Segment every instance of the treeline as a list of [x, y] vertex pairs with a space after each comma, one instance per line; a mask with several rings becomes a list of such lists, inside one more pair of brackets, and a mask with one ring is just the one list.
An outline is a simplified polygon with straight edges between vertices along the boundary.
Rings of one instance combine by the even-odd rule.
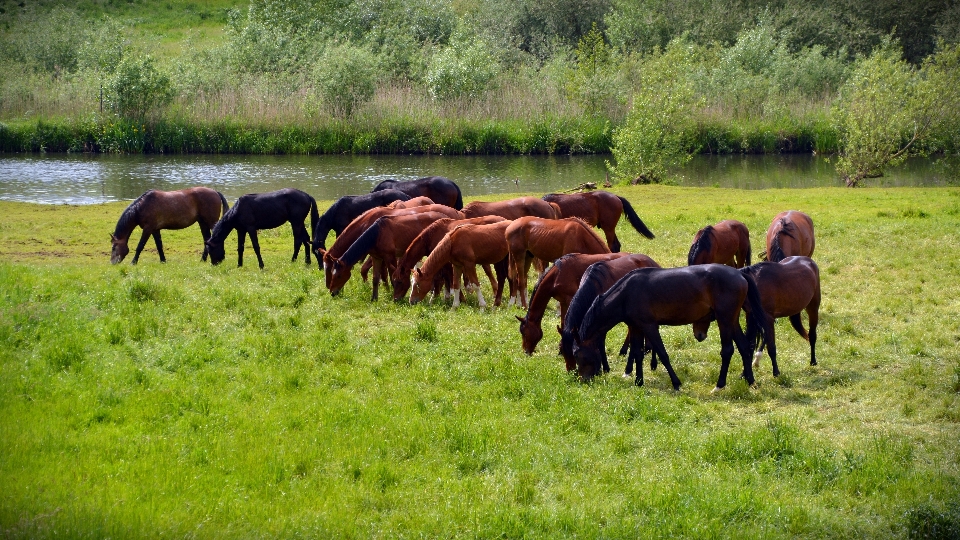
[[[644, 147], [636, 133], [658, 131], [660, 152], [839, 152], [847, 139], [835, 105], [861, 64], [879, 52], [917, 75], [938, 52], [952, 48], [960, 35], [960, 4], [953, 1], [828, 0], [550, 0], [452, 2], [448, 0], [257, 0], [222, 12], [223, 38], [173, 54], [148, 38], [133, 40], [129, 20], [109, 17], [111, 3], [3, 8], [0, 48], [0, 151], [81, 150], [120, 152], [255, 152], [278, 153], [372, 152], [486, 153], [605, 152]], [[956, 151], [956, 126], [935, 122], [923, 139], [910, 144], [914, 152]], [[633, 167], [623, 178], [657, 178], [663, 171]], [[677, 97], [668, 104], [650, 93], [666, 90]], [[165, 8], [145, 1], [134, 8], [146, 12]], [[683, 124], [680, 130], [663, 126], [674, 121]], [[899, 133], [905, 144], [913, 134]]]

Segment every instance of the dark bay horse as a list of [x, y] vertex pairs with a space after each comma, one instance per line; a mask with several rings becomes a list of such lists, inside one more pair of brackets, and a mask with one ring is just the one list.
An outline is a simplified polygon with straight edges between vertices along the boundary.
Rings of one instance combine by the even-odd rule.
[[437, 212], [424, 212], [405, 215], [384, 216], [376, 220], [347, 250], [341, 257], [332, 259], [330, 266], [331, 279], [328, 288], [333, 296], [337, 295], [349, 279], [354, 265], [369, 255], [373, 260], [373, 282], [372, 301], [377, 301], [380, 280], [384, 268], [395, 268], [397, 258], [401, 257], [409, 245], [425, 228], [436, 220], [444, 218], [445, 214]]
[[372, 192], [388, 189], [394, 189], [402, 191], [413, 197], [424, 196], [428, 197], [437, 204], [443, 204], [458, 210], [463, 209], [463, 201], [461, 191], [457, 184], [446, 178], [438, 176], [431, 176], [409, 181], [384, 180], [377, 185]]
[[716, 263], [741, 268], [751, 264], [751, 248], [748, 228], [742, 223], [735, 220], [724, 220], [712, 226], [708, 225], [697, 232], [695, 236], [688, 255], [688, 265]]
[[788, 256], [800, 256], [811, 257], [815, 246], [814, 229], [812, 219], [805, 213], [791, 210], [791, 211], [782, 212], [775, 217], [767, 231], [766, 238], [766, 260], [777, 262]]
[[[779, 263], [763, 262], [742, 269], [741, 273], [751, 276], [757, 285], [766, 318], [764, 338], [758, 345], [753, 366], [758, 367], [760, 357], [765, 345], [770, 356], [774, 376], [779, 376], [773, 320], [777, 318], [789, 317], [791, 324], [800, 336], [810, 343], [810, 366], [817, 365], [815, 350], [821, 295], [819, 269], [815, 262], [808, 257], [792, 256], [782, 259]], [[809, 321], [809, 333], [804, 329], [800, 313], [806, 311]], [[745, 304], [744, 309], [749, 312], [750, 306]]]
[[260, 252], [257, 231], [276, 228], [289, 221], [294, 235], [294, 252], [291, 261], [295, 261], [302, 245], [305, 251], [306, 264], [310, 265], [310, 238], [304, 223], [308, 212], [311, 217], [311, 228], [315, 231], [319, 216], [316, 201], [308, 194], [297, 189], [288, 188], [266, 193], [242, 195], [215, 226], [209, 239], [206, 243], [209, 249], [211, 262], [216, 265], [225, 259], [224, 241], [232, 230], [236, 229], [238, 234], [238, 267], [242, 266], [245, 238], [248, 233], [261, 269], [265, 268]]
[[[568, 372], [576, 369], [576, 364], [573, 349], [576, 334], [582, 323], [584, 315], [598, 296], [605, 292], [621, 278], [630, 272], [639, 268], [660, 268], [659, 264], [648, 256], [641, 254], [625, 254], [626, 256], [609, 260], [597, 261], [584, 270], [575, 293], [571, 298], [565, 317], [561, 317], [561, 325], [556, 328], [560, 334], [560, 354], [564, 358]], [[642, 351], [634, 350], [629, 356], [625, 374], [631, 374], [634, 356]], [[600, 347], [603, 354], [602, 362], [604, 371], [609, 371], [604, 345]], [[629, 344], [629, 334], [620, 354], [625, 354]], [[558, 263], [565, 260], [562, 257]]]
[[[456, 227], [462, 225], [482, 225], [504, 221], [504, 218], [497, 216], [483, 216], [481, 217], [461, 220], [446, 218], [438, 220], [428, 226], [412, 241], [399, 261], [391, 276], [394, 294], [393, 295], [394, 300], [398, 300], [404, 297], [409, 290], [411, 282], [411, 273], [418, 262], [430, 254], [443, 237]], [[506, 276], [506, 259], [497, 272], [503, 276], [495, 281], [490, 271], [489, 265], [483, 265], [485, 271], [495, 291], [498, 287], [497, 282], [501, 282]], [[448, 286], [452, 284], [452, 268], [449, 281]]]
[[131, 263], [136, 264], [149, 237], [153, 236], [161, 262], [165, 262], [160, 232], [161, 229], [183, 229], [195, 223], [199, 224], [204, 243], [202, 260], [206, 261], [208, 253], [206, 242], [210, 237], [210, 230], [230, 207], [225, 198], [220, 192], [202, 186], [176, 191], [149, 190], [132, 202], [121, 214], [111, 238], [111, 263], [116, 264], [122, 261], [129, 252], [128, 241], [135, 227], [141, 226], [142, 234]]
[[616, 226], [622, 214], [626, 214], [628, 220], [635, 230], [643, 236], [649, 239], [653, 239], [654, 235], [641, 220], [629, 202], [624, 198], [609, 192], [599, 190], [581, 193], [567, 194], [549, 194], [544, 196], [542, 200], [557, 204], [561, 211], [561, 217], [579, 217], [592, 226], [599, 228], [604, 231], [608, 245], [613, 252], [619, 252], [621, 248], [620, 242], [616, 235]]
[[470, 218], [493, 215], [499, 216], [508, 220], [514, 220], [521, 217], [534, 216], [546, 219], [556, 219], [561, 217], [559, 207], [535, 197], [522, 197], [508, 200], [491, 202], [475, 201], [470, 203], [463, 209], [464, 217]]
[[[743, 376], [750, 385], [755, 384], [751, 364], [752, 342], [756, 337], [755, 332], [763, 333], [762, 306], [757, 286], [751, 277], [725, 265], [711, 264], [667, 269], [645, 268], [632, 271], [596, 299], [586, 313], [575, 339], [574, 353], [579, 374], [583, 380], [588, 380], [601, 371], [603, 352], [600, 348], [608, 331], [619, 322], [627, 322], [631, 336], [631, 349], [642, 352], [644, 338], [666, 369], [675, 390], [679, 390], [681, 383], [673, 369], [659, 332], [660, 325], [673, 326], [717, 321], [721, 340], [721, 365], [719, 377], [715, 390], [722, 389], [726, 384], [727, 373], [735, 345], [743, 360]], [[745, 300], [751, 304], [752, 310], [747, 319], [748, 329], [746, 337], [739, 324], [739, 314]], [[642, 361], [637, 361], [637, 385], [643, 385]]]
[[[453, 308], [460, 304], [460, 276], [463, 275], [466, 282], [465, 288], [475, 288], [478, 295], [478, 301], [481, 308], [486, 306], [476, 273], [476, 264], [495, 264], [507, 257], [508, 251], [504, 231], [511, 224], [510, 220], [484, 225], [463, 225], [455, 228], [443, 238], [423, 263], [422, 267], [414, 270], [409, 300], [412, 305], [422, 300], [432, 288], [434, 277], [446, 264], [453, 265]], [[502, 294], [502, 283], [495, 294], [498, 302]]]
[[546, 219], [535, 217], [523, 217], [513, 221], [505, 231], [510, 256], [509, 269], [509, 279], [515, 281], [518, 288], [517, 293], [522, 307], [527, 308], [527, 273], [532, 260], [528, 255], [546, 261], [553, 261], [568, 253], [598, 254], [611, 252], [603, 240], [580, 218]]
[[343, 196], [333, 203], [320, 217], [313, 231], [313, 248], [314, 254], [320, 249], [326, 249], [325, 242], [331, 229], [337, 237], [349, 223], [366, 211], [376, 207], [386, 206], [396, 201], [403, 201], [411, 199], [410, 195], [398, 190], [387, 189], [367, 194], [354, 196]]

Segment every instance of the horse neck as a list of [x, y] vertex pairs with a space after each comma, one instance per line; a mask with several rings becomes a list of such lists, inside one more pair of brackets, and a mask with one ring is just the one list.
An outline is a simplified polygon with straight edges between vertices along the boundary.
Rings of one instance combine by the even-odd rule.
[[382, 221], [378, 220], [354, 241], [348, 249], [339, 258], [346, 266], [353, 266], [369, 253], [375, 249], [382, 230]]
[[236, 206], [228, 210], [221, 220], [217, 222], [211, 232], [210, 241], [221, 243], [222, 244], [235, 227], [234, 223], [236, 214], [235, 210]]
[[435, 274], [446, 264], [450, 262], [450, 255], [453, 243], [451, 240], [452, 235], [447, 235], [434, 249], [424, 262], [420, 269], [421, 274], [425, 277], [432, 279]]
[[114, 237], [119, 240], [127, 240], [138, 223], [138, 215], [140, 198], [139, 198], [126, 208], [120, 217], [115, 228]]
[[590, 305], [583, 317], [580, 329], [581, 338], [585, 340], [595, 336], [605, 335], [615, 326], [625, 320], [619, 307], [622, 302], [620, 298], [624, 296], [622, 287], [619, 294], [611, 295], [609, 290]]
[[428, 228], [423, 234], [418, 235], [408, 247], [398, 264], [397, 271], [402, 274], [408, 274], [416, 263], [418, 261], [426, 255], [428, 246], [431, 242], [430, 236], [432, 236]]
[[535, 285], [529, 308], [526, 317], [528, 322], [540, 323], [548, 305], [549, 301], [553, 296], [557, 278], [560, 272], [560, 265], [555, 265], [545, 273], [540, 281]]

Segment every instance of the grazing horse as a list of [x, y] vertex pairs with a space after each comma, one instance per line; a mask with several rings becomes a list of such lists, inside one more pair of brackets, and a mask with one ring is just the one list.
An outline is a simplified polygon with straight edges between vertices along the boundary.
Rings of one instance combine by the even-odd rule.
[[712, 226], [708, 225], [697, 232], [695, 236], [688, 255], [688, 265], [705, 264], [715, 263], [728, 265], [738, 269], [751, 264], [751, 249], [748, 228], [742, 223], [735, 220], [724, 220]]
[[805, 213], [791, 210], [779, 214], [775, 217], [767, 231], [766, 238], [766, 260], [777, 262], [788, 256], [800, 256], [811, 257], [815, 246], [814, 229], [812, 219]]
[[607, 246], [584, 221], [578, 218], [568, 218], [552, 220], [535, 217], [523, 217], [513, 221], [505, 232], [510, 254], [509, 278], [517, 283], [519, 300], [524, 308], [528, 307], [526, 293], [527, 273], [532, 260], [527, 255], [546, 261], [553, 261], [569, 253], [597, 254], [610, 252]]
[[[498, 216], [483, 216], [478, 218], [458, 220], [448, 218], [440, 219], [429, 225], [411, 242], [406, 251], [400, 259], [391, 277], [394, 292], [393, 296], [394, 300], [398, 300], [405, 296], [410, 286], [410, 275], [415, 265], [423, 258], [429, 255], [446, 234], [458, 226], [471, 224], [478, 225], [497, 223], [505, 219]], [[498, 269], [498, 277], [502, 272], [502, 278], [495, 282], [488, 265], [483, 265], [484, 270], [491, 282], [492, 287], [496, 290], [502, 286], [502, 282], [506, 275], [506, 261], [503, 261], [502, 268]], [[499, 297], [495, 304], [499, 306]]]
[[325, 283], [329, 290], [332, 280], [332, 263], [334, 259], [341, 257], [366, 230], [378, 219], [385, 216], [407, 215], [428, 212], [438, 212], [452, 218], [461, 218], [462, 214], [448, 206], [440, 204], [435, 204], [403, 209], [394, 209], [386, 207], [374, 208], [366, 212], [350, 223], [327, 251], [321, 250], [317, 252], [318, 262], [325, 274]]
[[[314, 253], [321, 249], [326, 249], [325, 242], [328, 235], [331, 230], [338, 236], [342, 233], [343, 229], [358, 216], [375, 207], [381, 207], [399, 201], [407, 201], [412, 197], [401, 191], [388, 189], [362, 195], [341, 197], [328, 208], [321, 216], [316, 226], [313, 230], [313, 249]], [[318, 256], [318, 261], [322, 257]]]
[[206, 242], [210, 237], [210, 230], [222, 215], [228, 211], [229, 206], [224, 196], [220, 192], [204, 187], [197, 187], [176, 191], [167, 192], [156, 190], [150, 190], [141, 195], [126, 208], [119, 219], [114, 233], [110, 235], [112, 244], [111, 253], [111, 263], [116, 264], [122, 261], [129, 252], [128, 243], [131, 234], [136, 226], [141, 226], [142, 235], [131, 263], [136, 264], [149, 237], [153, 236], [161, 262], [165, 262], [160, 232], [161, 229], [183, 229], [195, 223], [199, 224], [204, 242], [202, 260], [206, 261], [208, 253]]
[[437, 204], [443, 204], [458, 210], [463, 209], [463, 201], [460, 188], [452, 181], [446, 178], [438, 176], [432, 176], [410, 181], [385, 180], [379, 183], [371, 192], [387, 189], [394, 189], [402, 191], [413, 197], [424, 196], [428, 197]]
[[[419, 197], [415, 197], [408, 200], [398, 200], [391, 203], [387, 206], [394, 209], [402, 209], [428, 205], [432, 204], [436, 204], [433, 200], [428, 197], [420, 196]], [[383, 191], [389, 191], [388, 189]]]
[[206, 243], [209, 249], [211, 261], [215, 266], [225, 259], [224, 241], [232, 230], [236, 228], [238, 235], [238, 267], [242, 266], [245, 238], [248, 233], [261, 269], [265, 268], [260, 252], [257, 231], [276, 228], [287, 222], [292, 226], [294, 240], [294, 252], [291, 261], [295, 261], [298, 256], [301, 245], [304, 247], [306, 264], [310, 265], [310, 237], [304, 224], [307, 214], [311, 215], [311, 228], [315, 231], [319, 216], [316, 201], [308, 194], [297, 189], [288, 188], [266, 193], [242, 195], [237, 201], [224, 215], [214, 228], [210, 238]]
[[341, 257], [332, 259], [330, 266], [331, 281], [327, 286], [333, 296], [337, 295], [349, 279], [353, 266], [368, 255], [373, 259], [373, 284], [372, 301], [377, 301], [380, 280], [384, 267], [390, 268], [396, 265], [397, 258], [403, 255], [410, 243], [429, 225], [446, 215], [438, 212], [424, 212], [405, 215], [384, 216], [378, 219], [358, 237]]
[[[422, 300], [431, 289], [435, 274], [448, 263], [453, 265], [453, 308], [458, 307], [460, 302], [460, 277], [462, 273], [466, 281], [466, 288], [475, 288], [478, 295], [478, 301], [481, 308], [486, 307], [476, 273], [476, 264], [495, 264], [507, 257], [508, 250], [504, 232], [511, 222], [504, 221], [485, 225], [463, 225], [455, 228], [443, 238], [424, 262], [422, 267], [414, 270], [413, 279], [409, 300], [412, 305]], [[502, 285], [497, 292], [498, 297], [502, 292]]]
[[[560, 335], [560, 354], [564, 358], [568, 372], [577, 367], [573, 352], [575, 337], [585, 314], [597, 297], [611, 287], [621, 278], [630, 272], [639, 268], [660, 268], [659, 264], [648, 256], [641, 254], [625, 254], [626, 256], [614, 259], [597, 261], [583, 271], [575, 293], [571, 298], [565, 317], [561, 317], [561, 326], [556, 327]], [[625, 374], [629, 375], [632, 371], [633, 357], [640, 351], [634, 350], [629, 356]], [[606, 357], [604, 344], [601, 344], [602, 360], [604, 372], [609, 370]], [[625, 354], [629, 344], [629, 333], [620, 354]]]
[[463, 208], [464, 218], [471, 218], [483, 216], [496, 215], [508, 220], [513, 220], [527, 216], [534, 216], [549, 219], [556, 219], [560, 217], [560, 210], [558, 206], [534, 197], [522, 197], [508, 200], [491, 202], [475, 201]]
[[609, 192], [600, 190], [582, 193], [566, 194], [549, 194], [544, 196], [542, 200], [557, 204], [560, 208], [562, 217], [579, 217], [592, 226], [599, 228], [604, 231], [607, 243], [612, 252], [619, 252], [621, 248], [620, 242], [616, 235], [616, 226], [621, 216], [625, 213], [629, 221], [636, 231], [648, 239], [653, 239], [654, 235], [641, 220], [629, 202], [624, 198]]
[[[788, 317], [793, 327], [801, 337], [810, 343], [810, 366], [817, 365], [815, 351], [821, 294], [819, 270], [815, 262], [808, 257], [790, 256], [777, 263], [763, 262], [741, 269], [742, 274], [751, 276], [757, 285], [766, 318], [765, 325], [764, 340], [759, 343], [753, 365], [757, 367], [765, 345], [770, 356], [774, 376], [779, 376], [773, 320], [777, 318]], [[809, 319], [809, 334], [804, 329], [800, 314], [805, 310]], [[749, 312], [749, 306], [745, 304], [744, 309]]]
[[[574, 353], [579, 375], [587, 381], [601, 370], [603, 354], [601, 347], [607, 332], [618, 323], [626, 322], [631, 332], [631, 349], [642, 352], [645, 339], [668, 372], [674, 390], [679, 390], [681, 383], [673, 369], [659, 332], [659, 325], [701, 324], [715, 319], [720, 329], [721, 349], [721, 368], [715, 391], [725, 386], [727, 373], [735, 344], [743, 360], [743, 377], [753, 386], [754, 380], [750, 359], [755, 332], [763, 333], [762, 306], [757, 286], [751, 277], [725, 265], [711, 264], [668, 269], [644, 268], [630, 272], [594, 301], [585, 315], [575, 339]], [[753, 308], [747, 319], [748, 332], [745, 337], [739, 323], [740, 310], [746, 300]], [[642, 356], [637, 363], [636, 385], [643, 385]]]

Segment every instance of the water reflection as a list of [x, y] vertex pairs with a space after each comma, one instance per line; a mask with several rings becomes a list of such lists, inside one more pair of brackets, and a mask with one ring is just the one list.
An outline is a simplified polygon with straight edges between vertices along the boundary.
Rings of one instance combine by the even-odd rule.
[[[244, 193], [261, 192], [287, 187], [302, 189], [320, 200], [331, 200], [347, 194], [366, 193], [384, 179], [409, 179], [432, 175], [446, 176], [457, 182], [467, 197], [495, 194], [527, 192], [542, 193], [570, 188], [584, 182], [603, 182], [606, 172], [604, 163], [610, 156], [371, 156], [367, 155], [305, 156], [166, 155], [132, 156], [73, 154], [46, 154], [42, 155], [6, 155], [0, 158], [0, 199], [30, 202], [84, 204], [133, 199], [148, 189], [168, 190], [201, 185], [221, 190], [231, 201]], [[792, 188], [839, 185], [833, 166], [824, 159], [808, 155], [736, 156], [699, 156], [678, 172], [681, 185], [730, 187], [743, 189]], [[895, 186], [944, 185], [949, 175], [928, 160], [915, 160], [884, 178], [870, 181], [870, 185]]]

